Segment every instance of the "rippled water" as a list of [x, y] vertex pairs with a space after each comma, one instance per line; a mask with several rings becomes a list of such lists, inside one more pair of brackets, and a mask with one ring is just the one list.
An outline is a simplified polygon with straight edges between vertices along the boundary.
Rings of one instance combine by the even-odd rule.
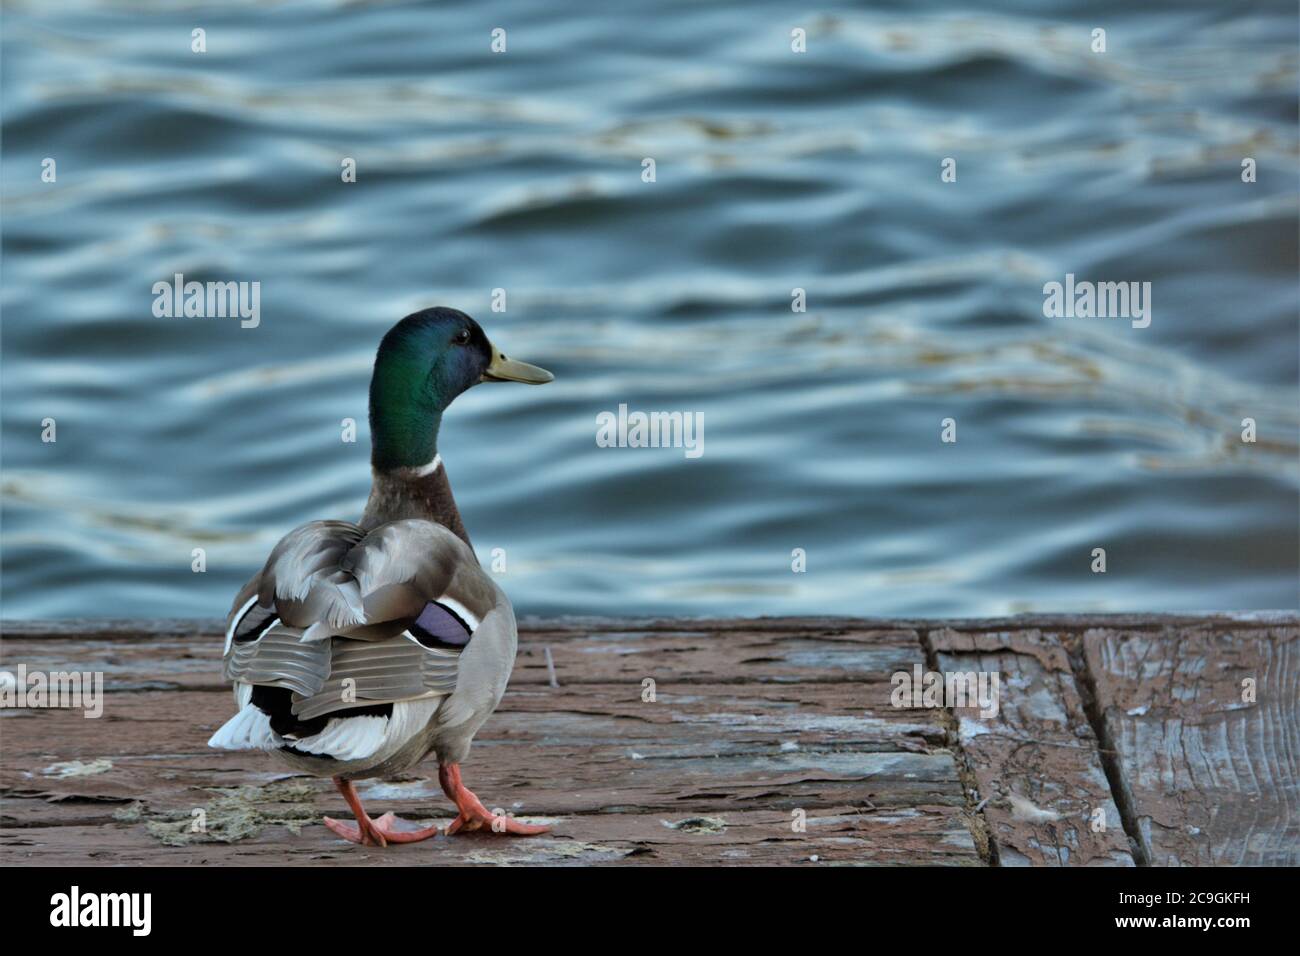
[[[908, 6], [656, 3], [337, 4], [5, 3], [3, 22], [3, 615], [217, 616], [281, 534], [310, 517], [357, 517], [369, 485], [365, 387], [376, 341], [398, 317], [432, 303], [470, 311], [507, 352], [555, 370], [554, 385], [479, 387], [456, 402], [439, 441], [477, 548], [505, 548], [503, 583], [521, 613], [988, 614], [1021, 610], [1297, 608], [1300, 338], [1297, 334], [1297, 10], [1294, 2], [1242, 4], [998, 3]], [[261, 322], [153, 317], [151, 285], [180, 272], [188, 278], [261, 282]], [[1152, 322], [1043, 317], [1043, 285], [1070, 272], [1082, 279], [1152, 282]], [[703, 412], [706, 450], [597, 448], [596, 415], [618, 407]], [[940, 182], [941, 158], [958, 159], [958, 182]], [[1240, 442], [1242, 418], [1258, 420], [1259, 442]], [[356, 158], [358, 182], [341, 183], [341, 158]], [[489, 51], [492, 28], [507, 29], [507, 53]], [[57, 183], [40, 182], [42, 158], [57, 159]], [[360, 423], [355, 445], [339, 440], [345, 417]], [[1089, 571], [1095, 547], [1107, 549], [1107, 574]], [[1258, 182], [1240, 181], [1244, 156], [1258, 161]], [[193, 28], [206, 29], [208, 53], [190, 52]], [[1092, 28], [1108, 30], [1105, 54], [1089, 49]], [[507, 289], [507, 312], [490, 312], [492, 289]], [[790, 51], [794, 27], [807, 30], [807, 54]], [[942, 419], [956, 419], [957, 443], [940, 442]], [[791, 313], [793, 288], [807, 290], [807, 313]], [[40, 441], [44, 418], [57, 420], [57, 443]], [[206, 549], [207, 573], [191, 572], [193, 548]], [[656, 159], [657, 182], [642, 182], [642, 158]], [[794, 548], [806, 550], [807, 572], [791, 572]]]

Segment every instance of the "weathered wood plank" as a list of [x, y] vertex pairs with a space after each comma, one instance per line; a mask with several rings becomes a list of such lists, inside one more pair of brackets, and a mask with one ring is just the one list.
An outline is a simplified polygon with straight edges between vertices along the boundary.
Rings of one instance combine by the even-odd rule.
[[[916, 865], [933, 864], [978, 865], [965, 828], [953, 826], [949, 816], [920, 809], [870, 815], [857, 808], [844, 806], [809, 815], [807, 834], [792, 833], [788, 814], [758, 810], [731, 811], [699, 818], [681, 812], [670, 815], [621, 813], [584, 816], [580, 832], [519, 839], [474, 833], [389, 850], [349, 845], [314, 823], [304, 823], [298, 836], [279, 825], [271, 825], [242, 842], [163, 846], [137, 824], [60, 826], [7, 831], [2, 845], [7, 864], [66, 865], [199, 864], [238, 865], [335, 865], [358, 866], [501, 864], [558, 865], [806, 865], [827, 864]], [[411, 816], [421, 824], [450, 822], [450, 813]], [[343, 808], [326, 803], [324, 807], [337, 816]]]
[[[386, 851], [346, 845], [318, 823], [322, 814], [348, 816], [328, 782], [290, 774], [264, 754], [211, 752], [205, 740], [232, 712], [231, 694], [219, 678], [220, 644], [212, 629], [185, 624], [135, 634], [118, 629], [79, 639], [67, 632], [52, 636], [10, 627], [0, 646], [0, 666], [47, 670], [92, 669], [105, 674], [104, 715], [90, 720], [71, 710], [0, 711], [0, 854], [10, 863], [224, 862], [402, 865], [440, 863], [812, 863], [980, 865], [956, 763], [948, 749], [940, 713], [899, 711], [889, 705], [889, 674], [923, 659], [919, 636], [905, 629], [737, 630], [721, 638], [707, 630], [660, 631], [555, 629], [521, 634], [520, 658], [502, 707], [479, 735], [465, 777], [491, 807], [554, 824], [554, 834], [530, 840], [475, 833]], [[401, 779], [365, 783], [362, 796], [413, 821], [449, 820], [450, 812], [427, 763]], [[187, 833], [195, 809], [207, 813], [208, 838]], [[549, 647], [559, 685], [552, 687], [544, 653]], [[646, 678], [654, 681], [654, 701], [643, 700]]]
[[[209, 752], [205, 739], [231, 712], [231, 696], [220, 676], [218, 625], [195, 621], [0, 624], [0, 667], [94, 670], [105, 675], [105, 712], [97, 721], [66, 710], [0, 710], [0, 858], [16, 863], [287, 863], [383, 865], [446, 863], [636, 864], [819, 863], [978, 865], [990, 834], [998, 863], [1127, 865], [1127, 836], [1113, 824], [1117, 804], [1142, 862], [1297, 862], [1295, 614], [1203, 615], [1034, 616], [988, 621], [929, 622], [834, 619], [532, 621], [525, 627], [510, 691], [466, 763], [467, 779], [492, 807], [555, 824], [555, 833], [533, 841], [474, 834], [386, 851], [347, 846], [319, 825], [320, 814], [347, 815], [327, 781], [291, 775], [265, 755]], [[995, 669], [1003, 679], [998, 717], [972, 724], [971, 714], [892, 707], [890, 675], [925, 663], [919, 628], [940, 669]], [[366, 782], [362, 794], [416, 822], [447, 821], [450, 810], [424, 765], [401, 779]], [[1224, 690], [1248, 670], [1259, 678], [1259, 704], [1248, 714]], [[208, 838], [186, 834], [196, 807], [208, 813]], [[1091, 808], [1106, 814], [1106, 832], [1092, 831]], [[1098, 752], [1093, 726], [1117, 753]], [[655, 701], [641, 699], [645, 680], [654, 680]], [[1185, 657], [1170, 650], [1189, 640]]]
[[980, 672], [999, 675], [995, 705], [982, 711], [978, 703], [953, 708], [960, 748], [972, 767], [998, 864], [1014, 866], [1039, 865], [1068, 866], [1100, 865], [1133, 866], [1134, 862], [1118, 810], [1113, 801], [1093, 733], [1066, 652], [1057, 636], [1037, 629], [965, 633], [947, 628], [929, 631], [925, 639], [943, 673]]
[[[1287, 626], [1205, 625], [1194, 628], [1164, 628], [1155, 632], [1107, 628], [1088, 630], [1083, 636], [1083, 647], [1107, 737], [1116, 751], [1122, 782], [1121, 805], [1134, 819], [1145, 861], [1158, 865], [1300, 865], [1300, 641], [1294, 619]], [[1254, 701], [1244, 691], [1247, 680], [1256, 682]]]
[[[544, 649], [550, 647], [558, 683], [626, 681], [634, 685], [639, 698], [641, 681], [758, 683], [862, 681], [880, 678], [900, 663], [899, 648], [915, 654], [916, 632], [895, 629], [873, 631], [853, 630], [831, 633], [790, 633], [735, 630], [718, 642], [710, 631], [525, 632], [511, 681], [519, 685], [551, 682]], [[97, 636], [76, 642], [78, 667], [103, 673], [108, 693], [155, 689], [228, 689], [221, 675], [222, 638], [211, 631], [182, 636], [169, 631], [133, 639]], [[50, 668], [58, 667], [64, 642], [24, 633], [0, 641], [5, 657]]]

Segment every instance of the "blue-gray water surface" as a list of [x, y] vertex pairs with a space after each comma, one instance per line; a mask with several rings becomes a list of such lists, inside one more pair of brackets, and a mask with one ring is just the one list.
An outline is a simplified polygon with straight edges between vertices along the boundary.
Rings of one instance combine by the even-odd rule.
[[[367, 378], [377, 340], [403, 314], [438, 303], [469, 311], [507, 353], [553, 369], [554, 384], [478, 386], [454, 403], [439, 442], [473, 539], [521, 613], [980, 615], [1017, 612], [1297, 608], [1300, 451], [1298, 296], [1297, 8], [1293, 0], [1258, 3], [716, 3], [112, 3], [7, 2], [3, 18], [3, 608], [5, 617], [217, 617], [281, 535], [308, 518], [357, 518], [368, 490]], [[187, 280], [260, 282], [260, 325], [229, 318], [155, 317], [153, 285], [180, 272]], [[703, 455], [674, 448], [598, 448], [596, 416], [618, 408], [703, 414]], [[1044, 315], [1045, 282], [1151, 282], [1150, 322]], [[956, 159], [956, 182], [942, 181], [943, 159]]]

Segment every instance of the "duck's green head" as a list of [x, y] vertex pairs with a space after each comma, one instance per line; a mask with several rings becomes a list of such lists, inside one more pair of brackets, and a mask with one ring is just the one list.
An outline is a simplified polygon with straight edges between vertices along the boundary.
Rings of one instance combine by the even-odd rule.
[[551, 373], [539, 367], [507, 358], [490, 342], [476, 321], [456, 309], [436, 307], [408, 315], [385, 334], [378, 349], [370, 386], [370, 416], [373, 467], [382, 472], [405, 467], [418, 468], [432, 461], [437, 451], [436, 441], [442, 413], [459, 394], [480, 382], [509, 381], [540, 385], [553, 380]]

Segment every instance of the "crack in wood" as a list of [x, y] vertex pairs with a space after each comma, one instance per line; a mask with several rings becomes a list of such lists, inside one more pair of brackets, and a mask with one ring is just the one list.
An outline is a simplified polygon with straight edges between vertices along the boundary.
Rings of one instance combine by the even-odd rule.
[[1124, 780], [1118, 757], [1118, 752], [1098, 703], [1097, 684], [1083, 653], [1081, 634], [1070, 636], [1064, 643], [1068, 653], [1072, 672], [1079, 689], [1085, 713], [1099, 744], [1099, 755], [1109, 788], [1136, 863], [1140, 866], [1151, 866], [1151, 861], [1145, 850], [1131, 795]]

